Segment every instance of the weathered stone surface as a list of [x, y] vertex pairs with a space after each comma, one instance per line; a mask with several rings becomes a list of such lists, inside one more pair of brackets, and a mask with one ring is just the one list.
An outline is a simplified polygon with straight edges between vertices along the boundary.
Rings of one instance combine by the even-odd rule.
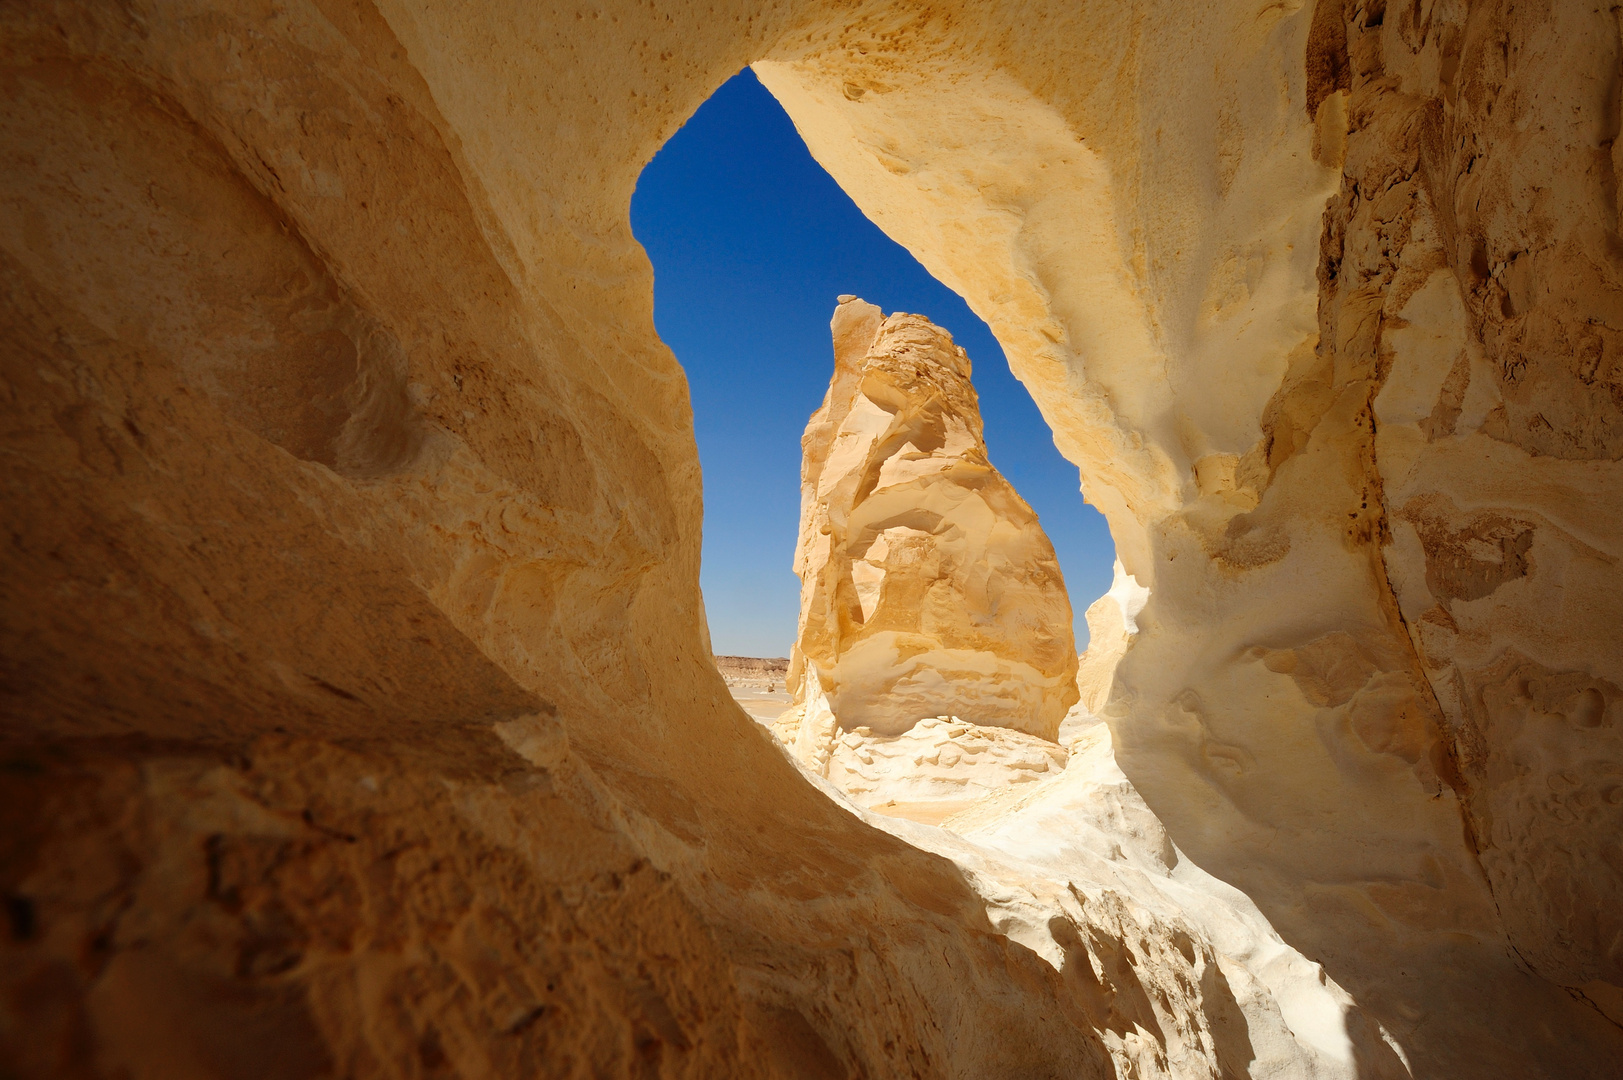
[[[807, 763], [823, 762], [823, 775], [856, 804], [883, 814], [934, 824], [965, 810], [985, 798], [1014, 791], [1065, 769], [1068, 752], [1052, 741], [1009, 729], [969, 724], [951, 716], [921, 719], [901, 735], [883, 736], [863, 727], [834, 733], [827, 753]], [[782, 732], [785, 725], [774, 725], [775, 732]]]
[[771, 690], [781, 689], [785, 684], [788, 667], [788, 658], [760, 658], [717, 655], [715, 659], [717, 669], [729, 687]]
[[1278, 929], [1381, 1018], [1419, 1074], [1596, 1071], [1618, 1031], [1598, 1010], [1616, 1010], [1617, 875], [1610, 779], [1620, 760], [1611, 700], [1620, 677], [1613, 553], [1623, 515], [1609, 416], [1620, 396], [1607, 341], [1619, 288], [1613, 124], [1619, 37], [1614, 15], [1578, 2], [1520, 6], [1325, 2], [1299, 8], [1091, 9], [1044, 24], [1045, 61], [965, 64], [947, 28], [890, 38], [872, 21], [757, 66], [818, 157], [864, 210], [985, 316], [1111, 525], [1125, 571], [1150, 592], [1102, 704], [1122, 767], [1189, 858], [1248, 893]]
[[762, 46], [720, 23], [647, 21], [653, 52], [639, 75], [626, 62], [629, 27], [482, 5], [134, 3], [11, 6], [0, 19], [3, 432], [3, 755], [0, 759], [0, 1060], [25, 1077], [640, 1076], [972, 1075], [993, 1071], [1105, 1075], [1109, 1055], [1048, 962], [988, 931], [983, 906], [953, 864], [867, 827], [811, 789], [734, 703], [708, 659], [698, 588], [700, 481], [682, 373], [651, 327], [649, 270], [625, 219], [638, 168], [707, 94]]
[[1148, 599], [1148, 592], [1127, 574], [1119, 561], [1115, 563], [1112, 587], [1089, 606], [1085, 613], [1090, 634], [1087, 649], [1079, 659], [1078, 672], [1079, 705], [1090, 715], [1097, 716], [1105, 710], [1113, 687], [1116, 669], [1138, 629], [1136, 620]]
[[1034, 513], [988, 460], [969, 358], [946, 332], [917, 315], [891, 315], [853, 296], [842, 296], [831, 323], [835, 363], [828, 394], [803, 435], [802, 512], [794, 565], [802, 583], [799, 633], [790, 661], [795, 703], [770, 725], [801, 762], [864, 807], [933, 824], [994, 792], [1015, 788], [1063, 768], [1067, 754], [1053, 742], [1061, 721], [1077, 697], [1071, 610], [1056, 556]]
[[798, 634], [791, 660], [790, 683], [799, 704], [821, 690], [841, 730], [865, 728], [883, 737], [901, 736], [923, 717], [950, 716], [984, 727], [1004, 727], [1051, 740], [1076, 695], [1071, 609], [1053, 547], [1030, 508], [988, 460], [969, 356], [944, 331], [917, 315], [890, 315], [856, 297], [842, 297], [831, 324], [836, 362], [828, 393], [803, 435], [802, 510], [794, 567], [803, 584]]
[[[754, 4], [558, 7], [488, 1], [62, 3], [11, 5], [0, 18], [0, 365], [4, 756], [0, 763], [0, 1056], [21, 1077], [406, 1075], [713, 1076], [1606, 1076], [1623, 1053], [1618, 986], [1619, 460], [1617, 16], [1593, 3], [1318, 3]], [[1114, 531], [1125, 572], [1150, 591], [1102, 706], [1120, 779], [1089, 734], [1065, 771], [950, 831], [841, 807], [736, 708], [707, 658], [698, 588], [700, 483], [681, 371], [652, 330], [650, 273], [626, 220], [638, 170], [723, 79], [752, 62], [843, 188], [990, 323]]]

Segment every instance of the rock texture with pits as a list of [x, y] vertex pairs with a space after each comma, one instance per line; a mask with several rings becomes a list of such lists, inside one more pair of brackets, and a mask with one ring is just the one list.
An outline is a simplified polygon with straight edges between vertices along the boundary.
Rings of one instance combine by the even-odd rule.
[[[540, 5], [491, 0], [59, 0], [0, 11], [0, 506], [0, 1061], [16, 1077], [711, 1076], [1548, 1078], [1611, 1075], [1623, 1053], [1623, 882], [1618, 863], [1623, 524], [1617, 12], [1587, 1], [844, 2]], [[699, 590], [701, 479], [683, 372], [654, 331], [652, 273], [627, 219], [640, 168], [719, 85], [750, 64], [857, 205], [987, 321], [1112, 530], [1136, 611], [1115, 663], [1095, 666], [1087, 690], [1105, 723], [1074, 737], [1067, 767], [932, 825], [867, 812], [797, 763], [732, 701], [710, 658]]]
[[1004, 727], [1051, 740], [1076, 697], [1071, 608], [1053, 548], [1034, 513], [988, 460], [969, 356], [943, 330], [917, 315], [890, 315], [854, 297], [843, 297], [833, 316], [834, 373], [822, 406], [810, 419], [803, 439], [802, 512], [794, 566], [802, 587], [799, 630], [791, 659], [790, 686], [802, 703], [821, 691], [841, 730], [863, 727], [886, 737], [903, 735], [921, 718], [949, 715], [985, 727]]

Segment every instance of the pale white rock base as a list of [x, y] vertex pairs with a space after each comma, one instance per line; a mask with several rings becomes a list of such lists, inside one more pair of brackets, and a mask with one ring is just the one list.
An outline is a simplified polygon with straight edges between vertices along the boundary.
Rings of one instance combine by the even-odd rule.
[[934, 824], [996, 793], [1021, 790], [1063, 772], [1069, 755], [1053, 742], [1011, 729], [972, 724], [954, 717], [925, 718], [899, 736], [880, 736], [863, 726], [844, 733], [836, 739], [827, 770], [828, 779], [860, 806], [888, 814]]
[[[1183, 855], [1116, 763], [1108, 727], [1075, 709], [1068, 732], [1071, 752], [1028, 736], [944, 718], [923, 721], [903, 737], [879, 738], [852, 731], [838, 739], [826, 777], [807, 768], [787, 746], [787, 753], [828, 796], [868, 823], [953, 862], [984, 901], [992, 928], [1036, 952], [1078, 988], [1121, 1076], [1398, 1079], [1412, 1075], [1397, 1043], [1323, 969], [1283, 941], [1249, 897], [1202, 870]], [[1042, 755], [1048, 771], [1021, 767]], [[1001, 775], [1010, 781], [999, 790], [987, 791]], [[951, 805], [965, 805], [957, 814], [941, 815]], [[897, 775], [903, 762], [918, 772]]]

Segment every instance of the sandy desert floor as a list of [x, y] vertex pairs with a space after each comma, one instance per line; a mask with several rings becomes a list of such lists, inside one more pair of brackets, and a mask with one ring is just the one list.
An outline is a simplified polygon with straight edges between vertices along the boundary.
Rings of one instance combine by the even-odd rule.
[[729, 688], [734, 699], [756, 720], [768, 724], [782, 714], [791, 705], [791, 695], [785, 690], [767, 691], [756, 688], [733, 686]]

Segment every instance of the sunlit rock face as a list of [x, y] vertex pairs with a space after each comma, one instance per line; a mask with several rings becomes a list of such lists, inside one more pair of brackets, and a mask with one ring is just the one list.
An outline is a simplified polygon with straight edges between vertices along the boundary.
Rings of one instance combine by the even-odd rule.
[[[0, 19], [1, 476], [0, 1061], [20, 1077], [602, 1076], [1604, 1077], [1623, 1059], [1618, 866], [1623, 496], [1619, 459], [1618, 22], [1608, 5], [1428, 2], [838, 3], [553, 6], [484, 0], [64, 2], [8, 5]], [[1074, 740], [1066, 767], [933, 827], [857, 809], [739, 711], [709, 659], [698, 580], [702, 491], [682, 370], [653, 331], [651, 274], [626, 215], [640, 168], [717, 86], [751, 63], [858, 205], [987, 320], [1110, 524], [1133, 594], [1088, 693], [1107, 723]]]
[[881, 735], [862, 725], [847, 731], [839, 730], [823, 698], [815, 696], [810, 703], [787, 711], [768, 725], [807, 771], [826, 779], [855, 805], [889, 816], [936, 824], [991, 797], [1006, 795], [1058, 774], [1065, 769], [1069, 752], [1054, 742], [1011, 729], [970, 724], [948, 715], [921, 719], [900, 735]]
[[952, 716], [985, 727], [1005, 727], [1050, 740], [1076, 697], [1071, 609], [1053, 548], [1033, 512], [988, 460], [969, 358], [945, 331], [916, 315], [883, 316], [876, 306], [845, 296], [832, 318], [835, 368], [828, 393], [803, 435], [802, 513], [794, 566], [802, 584], [799, 632], [791, 660], [790, 684], [801, 703], [820, 690], [841, 730], [863, 727], [880, 736], [899, 736], [925, 717]]
[[1136, 620], [1148, 599], [1148, 592], [1126, 573], [1121, 562], [1116, 560], [1111, 588], [1086, 609], [1085, 616], [1089, 630], [1088, 650], [1079, 658], [1078, 682], [1079, 704], [1091, 717], [1102, 713], [1109, 701], [1117, 667], [1133, 637], [1138, 631]]
[[801, 762], [865, 807], [934, 823], [995, 792], [1018, 788], [1063, 768], [1067, 754], [1053, 742], [1062, 719], [1077, 697], [1070, 605], [1053, 549], [1032, 511], [988, 460], [969, 358], [945, 331], [918, 315], [884, 315], [875, 305], [843, 296], [831, 322], [835, 364], [830, 389], [803, 436], [802, 512], [794, 565], [802, 583], [799, 634], [791, 656], [790, 683], [796, 702], [772, 727]]
[[[1521, 6], [1323, 1], [1309, 6], [1206, 6], [1175, 30], [1101, 6], [1045, 27], [1046, 58], [966, 68], [946, 29], [896, 42], [870, 24], [757, 66], [818, 157], [860, 206], [987, 319], [1110, 523], [1125, 572], [1149, 593], [1113, 665], [1084, 672], [1124, 772], [1192, 860], [1245, 890], [1281, 930], [1386, 1021], [1418, 1073], [1599, 1072], [1623, 1011], [1623, 881], [1618, 864], [1622, 592], [1617, 576], [1623, 505], [1616, 336], [1623, 285], [1616, 235], [1618, 26], [1612, 12], [1576, 2]], [[1059, 25], [1085, 26], [1091, 46], [1068, 46]]]

